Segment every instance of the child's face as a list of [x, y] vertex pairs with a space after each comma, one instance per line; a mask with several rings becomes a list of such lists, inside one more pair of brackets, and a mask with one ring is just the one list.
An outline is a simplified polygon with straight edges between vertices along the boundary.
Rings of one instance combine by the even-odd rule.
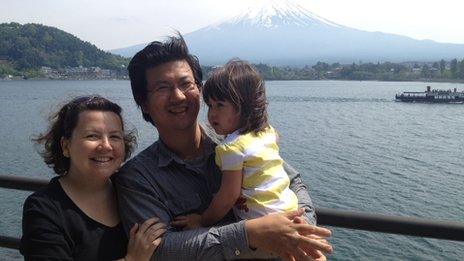
[[237, 109], [233, 105], [233, 104], [228, 101], [218, 101], [210, 98], [207, 104], [208, 108], [208, 120], [214, 129], [216, 133], [222, 135], [226, 135], [232, 133], [239, 128], [240, 118], [240, 114]]

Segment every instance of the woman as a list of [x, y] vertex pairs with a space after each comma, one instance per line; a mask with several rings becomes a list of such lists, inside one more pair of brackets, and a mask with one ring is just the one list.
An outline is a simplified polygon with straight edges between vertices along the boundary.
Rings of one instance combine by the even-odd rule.
[[130, 237], [127, 241], [117, 210], [116, 195], [110, 178], [130, 155], [135, 143], [135, 137], [130, 133], [125, 133], [120, 106], [100, 96], [83, 96], [74, 99], [62, 107], [51, 119], [50, 128], [45, 134], [41, 134], [35, 141], [40, 144], [44, 144], [42, 155], [46, 164], [53, 168], [58, 177], [53, 178], [46, 187], [28, 197], [24, 205], [23, 214], [23, 235], [21, 241], [20, 251], [27, 260], [148, 260], [161, 241], [161, 236], [165, 231], [165, 225], [152, 218], [139, 225], [135, 224], [130, 231]]

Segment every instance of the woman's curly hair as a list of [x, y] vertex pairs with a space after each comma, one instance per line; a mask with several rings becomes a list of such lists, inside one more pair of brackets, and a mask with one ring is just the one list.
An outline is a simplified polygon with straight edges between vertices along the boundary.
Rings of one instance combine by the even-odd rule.
[[61, 138], [70, 139], [75, 128], [77, 126], [79, 114], [84, 111], [103, 111], [114, 112], [120, 118], [124, 134], [125, 155], [124, 160], [128, 159], [136, 145], [136, 138], [133, 131], [128, 132], [124, 131], [124, 122], [121, 115], [122, 109], [119, 105], [110, 101], [107, 99], [97, 95], [93, 95], [89, 96], [79, 96], [66, 103], [59, 111], [51, 115], [49, 119], [49, 127], [47, 131], [38, 135], [37, 138], [32, 139], [38, 144], [42, 144], [44, 145], [43, 149], [39, 152], [48, 166], [52, 167], [55, 173], [59, 175], [63, 175], [66, 174], [70, 166], [70, 158], [63, 156], [63, 149], [61, 145]]

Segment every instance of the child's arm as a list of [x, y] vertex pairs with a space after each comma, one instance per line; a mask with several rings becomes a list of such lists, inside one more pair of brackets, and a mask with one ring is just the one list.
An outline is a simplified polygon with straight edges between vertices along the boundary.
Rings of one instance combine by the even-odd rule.
[[218, 192], [214, 195], [213, 199], [208, 208], [202, 215], [193, 214], [182, 216], [177, 216], [170, 224], [177, 227], [181, 227], [185, 230], [194, 229], [202, 226], [207, 227], [213, 225], [223, 218], [234, 205], [241, 193], [242, 175], [242, 169], [237, 171], [223, 171], [221, 186]]
[[206, 211], [202, 214], [200, 224], [201, 222], [201, 226], [210, 226], [215, 224], [227, 214], [234, 205], [241, 193], [241, 188], [243, 175], [242, 170], [237, 170], [235, 171], [223, 171], [221, 185], [219, 191], [215, 195], [210, 205]]

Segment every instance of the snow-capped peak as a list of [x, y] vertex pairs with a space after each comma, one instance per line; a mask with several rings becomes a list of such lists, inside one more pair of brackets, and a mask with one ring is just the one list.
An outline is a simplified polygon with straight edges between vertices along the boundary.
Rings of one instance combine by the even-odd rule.
[[287, 26], [291, 26], [304, 27], [314, 25], [332, 26], [339, 27], [341, 26], [316, 15], [302, 6], [288, 0], [261, 0], [255, 1], [255, 5], [251, 6], [244, 12], [220, 24], [239, 24], [255, 26], [260, 26], [269, 28]]

